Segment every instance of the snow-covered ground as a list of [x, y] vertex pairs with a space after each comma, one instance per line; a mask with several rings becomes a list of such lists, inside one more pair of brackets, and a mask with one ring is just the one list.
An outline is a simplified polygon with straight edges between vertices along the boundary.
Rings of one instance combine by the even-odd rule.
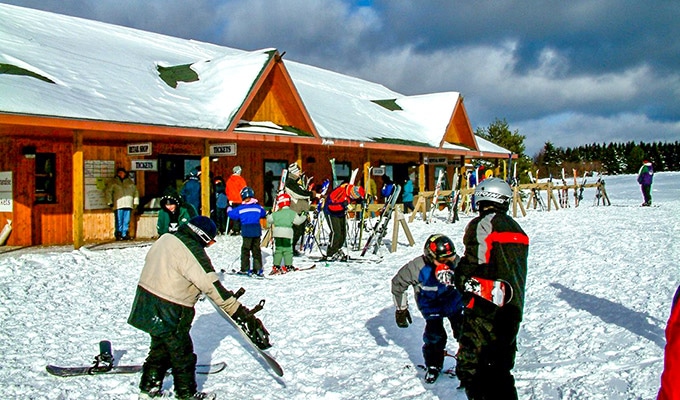
[[[639, 187], [632, 175], [608, 177], [606, 187], [613, 206], [593, 206], [594, 189], [587, 189], [581, 206], [549, 212], [530, 211], [517, 219], [531, 238], [526, 310], [520, 334], [515, 372], [520, 399], [655, 399], [663, 364], [664, 330], [672, 296], [680, 280], [680, 172], [656, 174], [653, 194], [656, 207], [642, 209]], [[218, 374], [199, 377], [199, 389], [216, 392], [219, 399], [466, 399], [455, 378], [442, 377], [433, 385], [425, 384], [415, 364], [421, 364], [423, 318], [414, 310], [414, 322], [407, 330], [395, 326], [389, 281], [400, 265], [419, 254], [425, 237], [437, 231], [450, 235], [461, 252], [463, 229], [472, 216], [463, 216], [459, 223], [446, 224], [443, 211], [436, 223], [426, 224], [418, 220], [409, 225], [417, 244], [411, 248], [402, 232], [397, 253], [390, 254], [386, 245], [381, 251], [382, 261], [330, 265], [264, 280], [225, 275], [223, 279], [228, 289], [246, 288], [242, 302], [251, 307], [263, 298], [268, 302], [259, 315], [271, 333], [274, 346], [270, 352], [286, 370], [283, 379], [271, 375], [249, 354], [241, 339], [207, 302], [199, 302], [192, 331], [199, 362], [226, 361], [229, 369]], [[45, 372], [46, 364], [73, 365], [89, 364], [97, 353], [99, 340], [110, 339], [119, 364], [143, 363], [147, 350], [148, 336], [125, 323], [148, 246], [112, 249], [33, 248], [0, 253], [0, 394], [1, 398], [42, 399], [136, 399], [139, 374], [65, 378], [52, 377]], [[239, 237], [220, 237], [218, 243], [208, 250], [217, 269], [238, 268]], [[265, 250], [266, 266], [271, 262], [271, 250]], [[457, 345], [451, 340], [447, 348], [454, 353]], [[310, 264], [310, 260], [297, 260], [300, 267]]]

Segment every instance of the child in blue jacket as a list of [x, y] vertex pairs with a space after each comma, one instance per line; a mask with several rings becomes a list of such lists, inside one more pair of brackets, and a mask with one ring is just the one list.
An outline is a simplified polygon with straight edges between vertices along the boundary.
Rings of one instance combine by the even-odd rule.
[[[236, 221], [240, 221], [241, 225], [242, 246], [241, 249], [241, 267], [239, 274], [251, 276], [253, 273], [261, 277], [265, 275], [262, 268], [262, 255], [260, 247], [260, 239], [262, 230], [260, 220], [266, 217], [266, 212], [264, 208], [258, 204], [258, 200], [254, 198], [254, 190], [246, 185], [241, 191], [242, 204], [235, 208], [228, 211], [229, 218]], [[253, 260], [251, 269], [250, 261], [251, 254]]]

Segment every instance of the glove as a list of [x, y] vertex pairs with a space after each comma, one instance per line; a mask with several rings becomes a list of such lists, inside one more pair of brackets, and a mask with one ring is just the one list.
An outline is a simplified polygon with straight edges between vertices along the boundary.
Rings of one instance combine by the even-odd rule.
[[395, 318], [397, 326], [401, 328], [407, 328], [412, 321], [412, 319], [408, 310], [409, 309], [404, 309], [402, 310], [396, 310], [395, 314]]
[[271, 346], [269, 339], [269, 333], [258, 318], [254, 316], [254, 313], [244, 306], [242, 304], [231, 317], [237, 322], [244, 332], [257, 347], [263, 350], [270, 348]]

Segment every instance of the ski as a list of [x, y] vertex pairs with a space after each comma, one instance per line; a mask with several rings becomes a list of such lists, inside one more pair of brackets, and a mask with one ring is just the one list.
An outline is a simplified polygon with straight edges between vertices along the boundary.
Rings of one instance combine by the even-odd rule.
[[[256, 359], [264, 363], [270, 371], [279, 376], [283, 376], [284, 372], [282, 368], [274, 358], [252, 341], [250, 337], [237, 322], [232, 319], [230, 315], [217, 305], [212, 299], [208, 298], [210, 302], [221, 316], [236, 330], [238, 331], [248, 345], [250, 352], [255, 355]], [[264, 301], [263, 299], [258, 306], [262, 306]]]
[[428, 223], [433, 219], [435, 209], [438, 208], [438, 198], [442, 183], [445, 172], [445, 169], [440, 169], [438, 177], [436, 183], [432, 201], [431, 205], [431, 209], [427, 219], [425, 222]]
[[380, 216], [374, 227], [373, 232], [369, 237], [361, 253], [361, 257], [365, 255], [369, 248], [373, 247], [373, 254], [377, 254], [383, 239], [387, 232], [389, 222], [395, 207], [397, 199], [401, 191], [401, 185], [395, 185], [395, 189], [388, 199], [388, 200], [381, 211]]
[[450, 207], [447, 222], [454, 223], [459, 220], [458, 210], [460, 193], [459, 184], [459, 173], [456, 167], [452, 181], [450, 200]]
[[245, 273], [241, 273], [241, 271], [236, 269], [232, 269], [228, 271], [224, 269], [220, 269], [223, 274], [233, 275], [242, 277], [246, 278], [263, 279], [272, 279], [265, 276], [260, 276], [254, 273], [249, 274]]
[[323, 209], [325, 202], [327, 192], [331, 184], [330, 180], [325, 179], [322, 184], [319, 198], [316, 207], [313, 212], [313, 216], [311, 218], [311, 223], [308, 224], [305, 231], [305, 237], [303, 241], [303, 252], [311, 252], [315, 243], [318, 245], [320, 230], [322, 227], [323, 222], [322, 218]]
[[[263, 247], [267, 247], [273, 243], [272, 227], [268, 227], [261, 241], [260, 246]], [[282, 170], [280, 179], [279, 184], [277, 190], [277, 196], [283, 193], [285, 189], [285, 184], [287, 179], [288, 173], [288, 168]], [[273, 212], [277, 211], [277, 202], [275, 201], [271, 211]]]

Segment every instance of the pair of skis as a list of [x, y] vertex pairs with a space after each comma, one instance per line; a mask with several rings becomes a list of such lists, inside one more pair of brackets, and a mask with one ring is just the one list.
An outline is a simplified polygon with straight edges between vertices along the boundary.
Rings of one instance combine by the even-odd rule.
[[395, 185], [395, 188], [380, 212], [380, 216], [373, 229], [373, 231], [369, 237], [360, 255], [363, 256], [372, 248], [372, 253], [377, 254], [383, 239], [387, 232], [388, 226], [396, 204], [397, 199], [401, 191], [401, 185]]

